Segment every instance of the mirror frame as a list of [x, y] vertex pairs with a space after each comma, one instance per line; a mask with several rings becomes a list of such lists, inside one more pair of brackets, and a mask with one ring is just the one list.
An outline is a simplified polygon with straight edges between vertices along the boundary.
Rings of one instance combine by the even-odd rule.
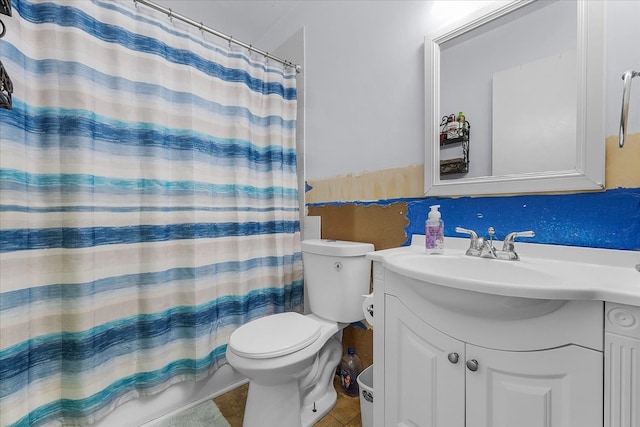
[[440, 156], [439, 136], [440, 112], [440, 48], [442, 44], [536, 1], [532, 0], [515, 0], [509, 3], [492, 4], [425, 37], [425, 99], [426, 127], [424, 187], [426, 196], [453, 196], [511, 194], [584, 190], [604, 190], [605, 164], [604, 48], [605, 2], [584, 0], [577, 0], [577, 57], [578, 67], [576, 79], [577, 85], [577, 125], [576, 170], [569, 170], [441, 180], [439, 160]]

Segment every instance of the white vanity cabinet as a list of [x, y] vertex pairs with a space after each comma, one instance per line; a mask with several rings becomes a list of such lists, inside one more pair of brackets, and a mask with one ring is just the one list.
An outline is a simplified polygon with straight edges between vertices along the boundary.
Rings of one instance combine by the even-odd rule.
[[[374, 278], [376, 325], [374, 329], [374, 369], [376, 374], [374, 410], [374, 427], [405, 426], [448, 427], [601, 427], [603, 418], [603, 303], [595, 301], [567, 302], [543, 316], [527, 319], [474, 317], [437, 303], [419, 287], [425, 284], [384, 269], [381, 263], [374, 262]], [[513, 303], [505, 298], [505, 304]]]

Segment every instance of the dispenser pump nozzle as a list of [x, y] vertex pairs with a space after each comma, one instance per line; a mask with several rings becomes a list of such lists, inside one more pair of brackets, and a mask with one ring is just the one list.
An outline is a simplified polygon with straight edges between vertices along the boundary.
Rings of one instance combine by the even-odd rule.
[[441, 214], [438, 209], [439, 209], [440, 205], [433, 205], [429, 207], [431, 209], [428, 215], [429, 220], [438, 220], [441, 218]]

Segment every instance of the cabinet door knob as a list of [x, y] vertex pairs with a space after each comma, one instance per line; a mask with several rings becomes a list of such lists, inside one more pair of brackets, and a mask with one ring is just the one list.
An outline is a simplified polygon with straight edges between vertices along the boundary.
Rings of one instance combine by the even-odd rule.
[[466, 361], [466, 365], [469, 370], [474, 372], [478, 370], [479, 364], [477, 360], [473, 359]]
[[457, 364], [459, 360], [459, 354], [454, 352], [448, 354], [448, 360], [453, 364]]

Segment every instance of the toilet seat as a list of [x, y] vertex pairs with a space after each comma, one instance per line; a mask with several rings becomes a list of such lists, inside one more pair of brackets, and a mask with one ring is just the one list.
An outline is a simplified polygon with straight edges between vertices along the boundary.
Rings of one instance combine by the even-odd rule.
[[252, 359], [261, 359], [278, 357], [290, 354], [309, 346], [318, 339], [321, 334], [321, 324], [308, 317], [295, 312], [287, 312], [268, 316], [250, 322], [240, 327], [232, 333], [228, 345], [232, 352], [239, 356]]

